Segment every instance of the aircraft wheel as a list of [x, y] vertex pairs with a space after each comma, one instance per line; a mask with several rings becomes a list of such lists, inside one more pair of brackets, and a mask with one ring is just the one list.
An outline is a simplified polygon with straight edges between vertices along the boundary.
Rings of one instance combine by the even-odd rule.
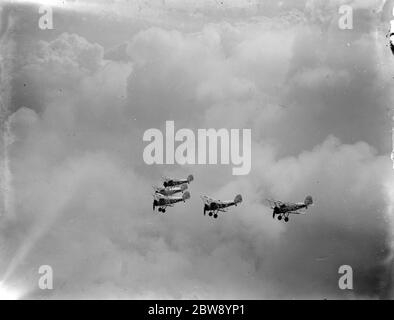
[[213, 215], [212, 212], [210, 212], [207, 214], [211, 217]]
[[219, 217], [217, 216], [219, 215], [215, 214], [213, 216], [215, 219]]
[[163, 209], [162, 212], [165, 213], [166, 211], [167, 210]]
[[278, 218], [278, 220], [281, 220], [282, 218], [283, 217], [279, 215]]
[[288, 222], [289, 220], [288, 216], [287, 218], [286, 216], [284, 219], [285, 222]]
[[158, 208], [158, 211], [161, 212], [161, 208]]

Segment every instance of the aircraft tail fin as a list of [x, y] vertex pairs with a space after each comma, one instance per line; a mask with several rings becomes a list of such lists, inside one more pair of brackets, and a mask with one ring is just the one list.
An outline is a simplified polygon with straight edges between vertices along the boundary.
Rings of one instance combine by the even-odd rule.
[[187, 188], [188, 190], [188, 185], [185, 183], [181, 185], [180, 188], [183, 193]]
[[237, 204], [243, 201], [242, 197], [239, 193], [234, 199], [234, 203]]
[[308, 206], [313, 204], [313, 202], [312, 195], [311, 197], [310, 195], [306, 197], [304, 201], [305, 206], [308, 207]]
[[188, 183], [189, 183], [194, 180], [194, 177], [191, 173], [187, 178]]
[[183, 193], [182, 197], [183, 201], [188, 200], [186, 199], [190, 199], [190, 194], [187, 190], [185, 193]]

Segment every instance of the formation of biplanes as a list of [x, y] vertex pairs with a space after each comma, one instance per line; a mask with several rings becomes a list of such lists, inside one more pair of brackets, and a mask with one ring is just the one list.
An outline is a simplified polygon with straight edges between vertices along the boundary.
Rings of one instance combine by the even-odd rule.
[[[194, 179], [194, 175], [190, 175], [185, 179], [163, 177], [163, 186], [154, 186], [153, 201], [153, 210], [158, 209], [158, 212], [165, 213], [168, 208], [173, 206], [178, 203], [184, 203], [192, 197], [189, 191], [189, 186]], [[271, 199], [266, 199], [268, 203], [273, 211], [273, 217], [288, 223], [290, 214], [304, 214], [306, 209], [313, 204], [313, 200], [311, 196], [307, 196], [304, 201], [299, 203], [287, 202]], [[242, 203], [243, 199], [241, 194], [237, 194], [232, 200], [218, 200], [206, 195], [202, 195], [200, 196], [203, 202], [203, 214], [217, 219], [220, 213], [227, 212], [228, 208]]]

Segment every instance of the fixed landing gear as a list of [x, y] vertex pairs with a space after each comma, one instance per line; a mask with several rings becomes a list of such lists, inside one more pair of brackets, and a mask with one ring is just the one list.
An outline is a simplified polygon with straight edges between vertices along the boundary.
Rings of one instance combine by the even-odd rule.
[[282, 220], [283, 217], [284, 222], [288, 222], [289, 220], [290, 219], [286, 216], [279, 215], [278, 218], [278, 220]]
[[164, 213], [167, 211], [163, 208], [159, 208], [158, 211]]
[[213, 215], [213, 218], [217, 219], [218, 218], [218, 214], [211, 211], [209, 211], [208, 214], [211, 218]]

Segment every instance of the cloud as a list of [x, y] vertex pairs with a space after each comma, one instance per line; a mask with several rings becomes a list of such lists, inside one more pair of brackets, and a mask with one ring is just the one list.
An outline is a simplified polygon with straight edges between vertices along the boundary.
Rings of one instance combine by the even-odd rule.
[[53, 99], [57, 99], [59, 95], [72, 93], [76, 84], [84, 77], [95, 72], [99, 69], [102, 62], [103, 48], [97, 44], [92, 44], [75, 34], [62, 33], [62, 35], [50, 42], [40, 41], [35, 45], [30, 46], [26, 45], [30, 52], [27, 56], [19, 56], [16, 62], [14, 69], [15, 74], [12, 80], [12, 104], [17, 108], [22, 106], [27, 107], [40, 112], [45, 105]]

